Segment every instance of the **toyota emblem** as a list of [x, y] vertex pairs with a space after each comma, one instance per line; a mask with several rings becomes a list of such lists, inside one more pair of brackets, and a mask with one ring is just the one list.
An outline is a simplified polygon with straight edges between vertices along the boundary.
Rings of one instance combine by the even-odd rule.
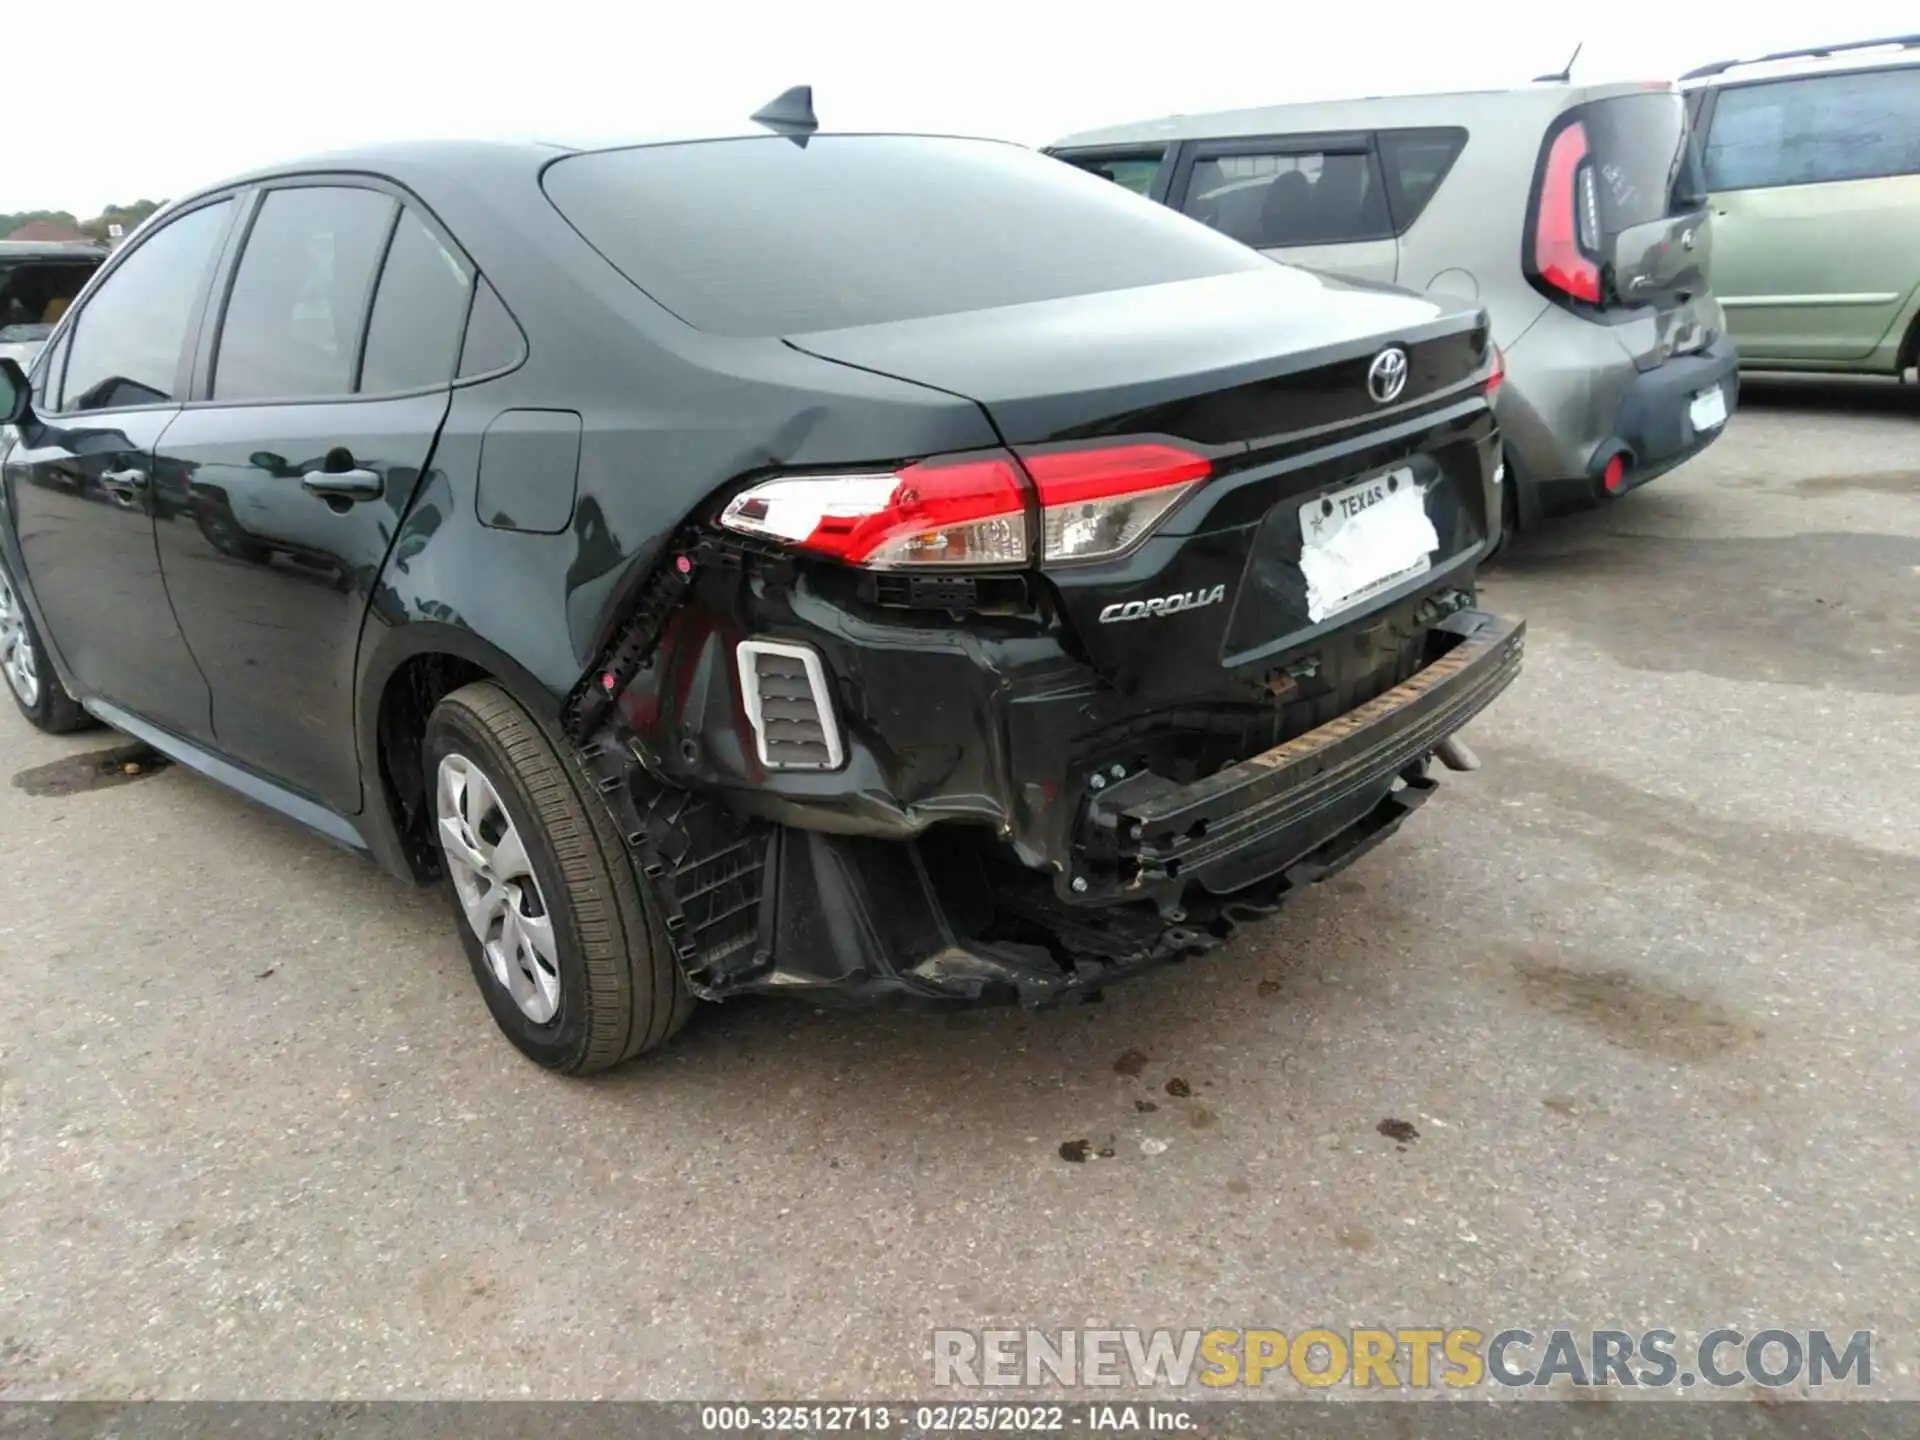
[[1402, 347], [1394, 346], [1383, 350], [1374, 358], [1367, 375], [1368, 391], [1377, 404], [1389, 404], [1400, 396], [1406, 385], [1408, 366], [1407, 353]]

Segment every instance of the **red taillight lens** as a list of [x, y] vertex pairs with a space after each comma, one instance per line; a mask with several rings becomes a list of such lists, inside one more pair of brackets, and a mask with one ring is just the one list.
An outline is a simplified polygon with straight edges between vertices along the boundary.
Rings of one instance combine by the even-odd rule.
[[1487, 398], [1491, 403], [1506, 377], [1504, 357], [1497, 345], [1492, 345], [1491, 364], [1485, 391]]
[[1599, 234], [1598, 197], [1585, 126], [1577, 122], [1563, 129], [1551, 142], [1533, 223], [1533, 268], [1540, 281], [1563, 294], [1595, 305], [1601, 302], [1601, 274], [1590, 252], [1597, 251]]
[[1050, 561], [1110, 558], [1138, 544], [1212, 468], [1206, 458], [1164, 442], [1023, 451], [1017, 461], [1005, 451], [929, 459], [888, 473], [778, 477], [756, 485], [730, 500], [719, 518], [722, 526], [867, 568], [1020, 565], [1033, 556], [1028, 531], [1028, 496], [1037, 490], [1042, 519], [1042, 557]]

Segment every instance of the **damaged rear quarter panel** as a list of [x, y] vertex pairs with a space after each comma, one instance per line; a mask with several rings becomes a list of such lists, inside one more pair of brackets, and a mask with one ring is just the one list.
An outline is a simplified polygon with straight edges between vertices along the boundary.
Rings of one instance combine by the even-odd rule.
[[[784, 585], [726, 570], [711, 575], [666, 625], [656, 656], [621, 699], [620, 714], [654, 770], [672, 783], [725, 789], [740, 812], [823, 831], [905, 840], [944, 820], [977, 823], [1016, 843], [1038, 822], [1051, 821], [1061, 792], [1057, 783], [1025, 794], [1013, 784], [1007, 713], [1064, 696], [1077, 705], [1090, 691], [1092, 678], [1036, 619], [956, 622], [935, 616], [877, 615], [826, 595], [804, 576]], [[800, 640], [822, 653], [848, 758], [836, 771], [769, 771], [761, 765], [739, 702], [732, 658], [734, 643], [747, 635]]]
[[[390, 677], [411, 655], [457, 654], [500, 678], [533, 711], [553, 719], [678, 528], [704, 513], [730, 484], [749, 474], [906, 457], [991, 443], [994, 434], [977, 406], [939, 392], [802, 355], [777, 341], [728, 339], [697, 334], [663, 312], [589, 252], [591, 263], [553, 268], [531, 254], [528, 274], [509, 263], [485, 271], [527, 333], [528, 359], [511, 374], [456, 388], [429, 475], [402, 521], [363, 626], [358, 669], [363, 774], [377, 774], [376, 723], [380, 697]], [[489, 425], [505, 409], [570, 409], [583, 415], [577, 502], [566, 531], [550, 536], [480, 524], [477, 493], [481, 442]], [[582, 245], [565, 225], [552, 243]]]

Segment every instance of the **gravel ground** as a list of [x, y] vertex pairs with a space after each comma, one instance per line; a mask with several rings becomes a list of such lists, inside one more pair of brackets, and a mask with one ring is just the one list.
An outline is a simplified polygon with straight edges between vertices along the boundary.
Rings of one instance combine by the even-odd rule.
[[1873, 1329], [1876, 1390], [1918, 1397], [1920, 986], [1920, 401], [1886, 388], [1753, 386], [1728, 435], [1699, 461], [1609, 508], [1524, 537], [1484, 585], [1485, 605], [1530, 620], [1527, 674], [1469, 733], [1486, 768], [1448, 781], [1396, 839], [1224, 951], [1061, 1014], [829, 1015], [765, 1001], [714, 1009], [665, 1053], [591, 1083], [550, 1079], [493, 1033], [437, 893], [416, 893], [180, 768], [90, 789], [39, 768], [116, 743], [104, 732], [56, 741], [2, 718], [0, 822], [0, 1394], [27, 1397], [926, 1395], [933, 1327], [1472, 1325]]

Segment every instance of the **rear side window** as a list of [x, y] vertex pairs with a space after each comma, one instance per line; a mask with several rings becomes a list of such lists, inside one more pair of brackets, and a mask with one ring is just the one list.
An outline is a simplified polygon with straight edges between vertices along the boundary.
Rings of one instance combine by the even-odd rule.
[[359, 389], [362, 394], [383, 394], [447, 384], [453, 379], [474, 278], [463, 262], [450, 253], [417, 215], [405, 209], [392, 238], [370, 318]]
[[1920, 173], [1920, 65], [1901, 69], [1784, 80], [1724, 88], [1715, 98], [1704, 155], [1708, 188], [1719, 191], [1786, 186]]
[[1676, 92], [1660, 91], [1612, 98], [1590, 103], [1573, 112], [1584, 127], [1595, 177], [1601, 237], [1614, 237], [1636, 226], [1656, 222], [1700, 207], [1704, 195], [1685, 102]]
[[1288, 151], [1264, 153], [1236, 148], [1235, 153], [1198, 157], [1192, 167], [1182, 208], [1185, 213], [1255, 249], [1342, 243], [1387, 237], [1394, 233], [1382, 177], [1370, 151]]
[[467, 324], [458, 373], [464, 379], [512, 368], [525, 357], [525, 344], [518, 327], [491, 285], [482, 277], [478, 283]]
[[1026, 149], [992, 142], [897, 136], [815, 136], [804, 147], [773, 136], [587, 153], [558, 160], [545, 173], [546, 195], [589, 243], [658, 303], [700, 330], [735, 336], [770, 336], [889, 322], [1102, 292], [1262, 268], [1267, 262], [1109, 183]]
[[161, 403], [175, 398], [176, 379], [199, 297], [226, 231], [233, 202], [223, 200], [183, 214], [145, 237], [108, 275], [80, 313], [73, 332], [61, 404], [65, 410], [90, 410]]
[[1105, 179], [1142, 196], [1149, 195], [1162, 164], [1164, 152], [1157, 150], [1126, 155], [1104, 154], [1063, 154], [1058, 157], [1076, 168]]
[[1395, 230], [1404, 234], [1429, 203], [1467, 143], [1468, 133], [1459, 128], [1380, 131], [1376, 137]]
[[381, 192], [352, 187], [304, 186], [270, 191], [253, 223], [228, 300], [218, 346], [212, 396], [218, 400], [330, 398], [352, 394], [359, 339], [375, 277], [393, 222], [397, 202]]

